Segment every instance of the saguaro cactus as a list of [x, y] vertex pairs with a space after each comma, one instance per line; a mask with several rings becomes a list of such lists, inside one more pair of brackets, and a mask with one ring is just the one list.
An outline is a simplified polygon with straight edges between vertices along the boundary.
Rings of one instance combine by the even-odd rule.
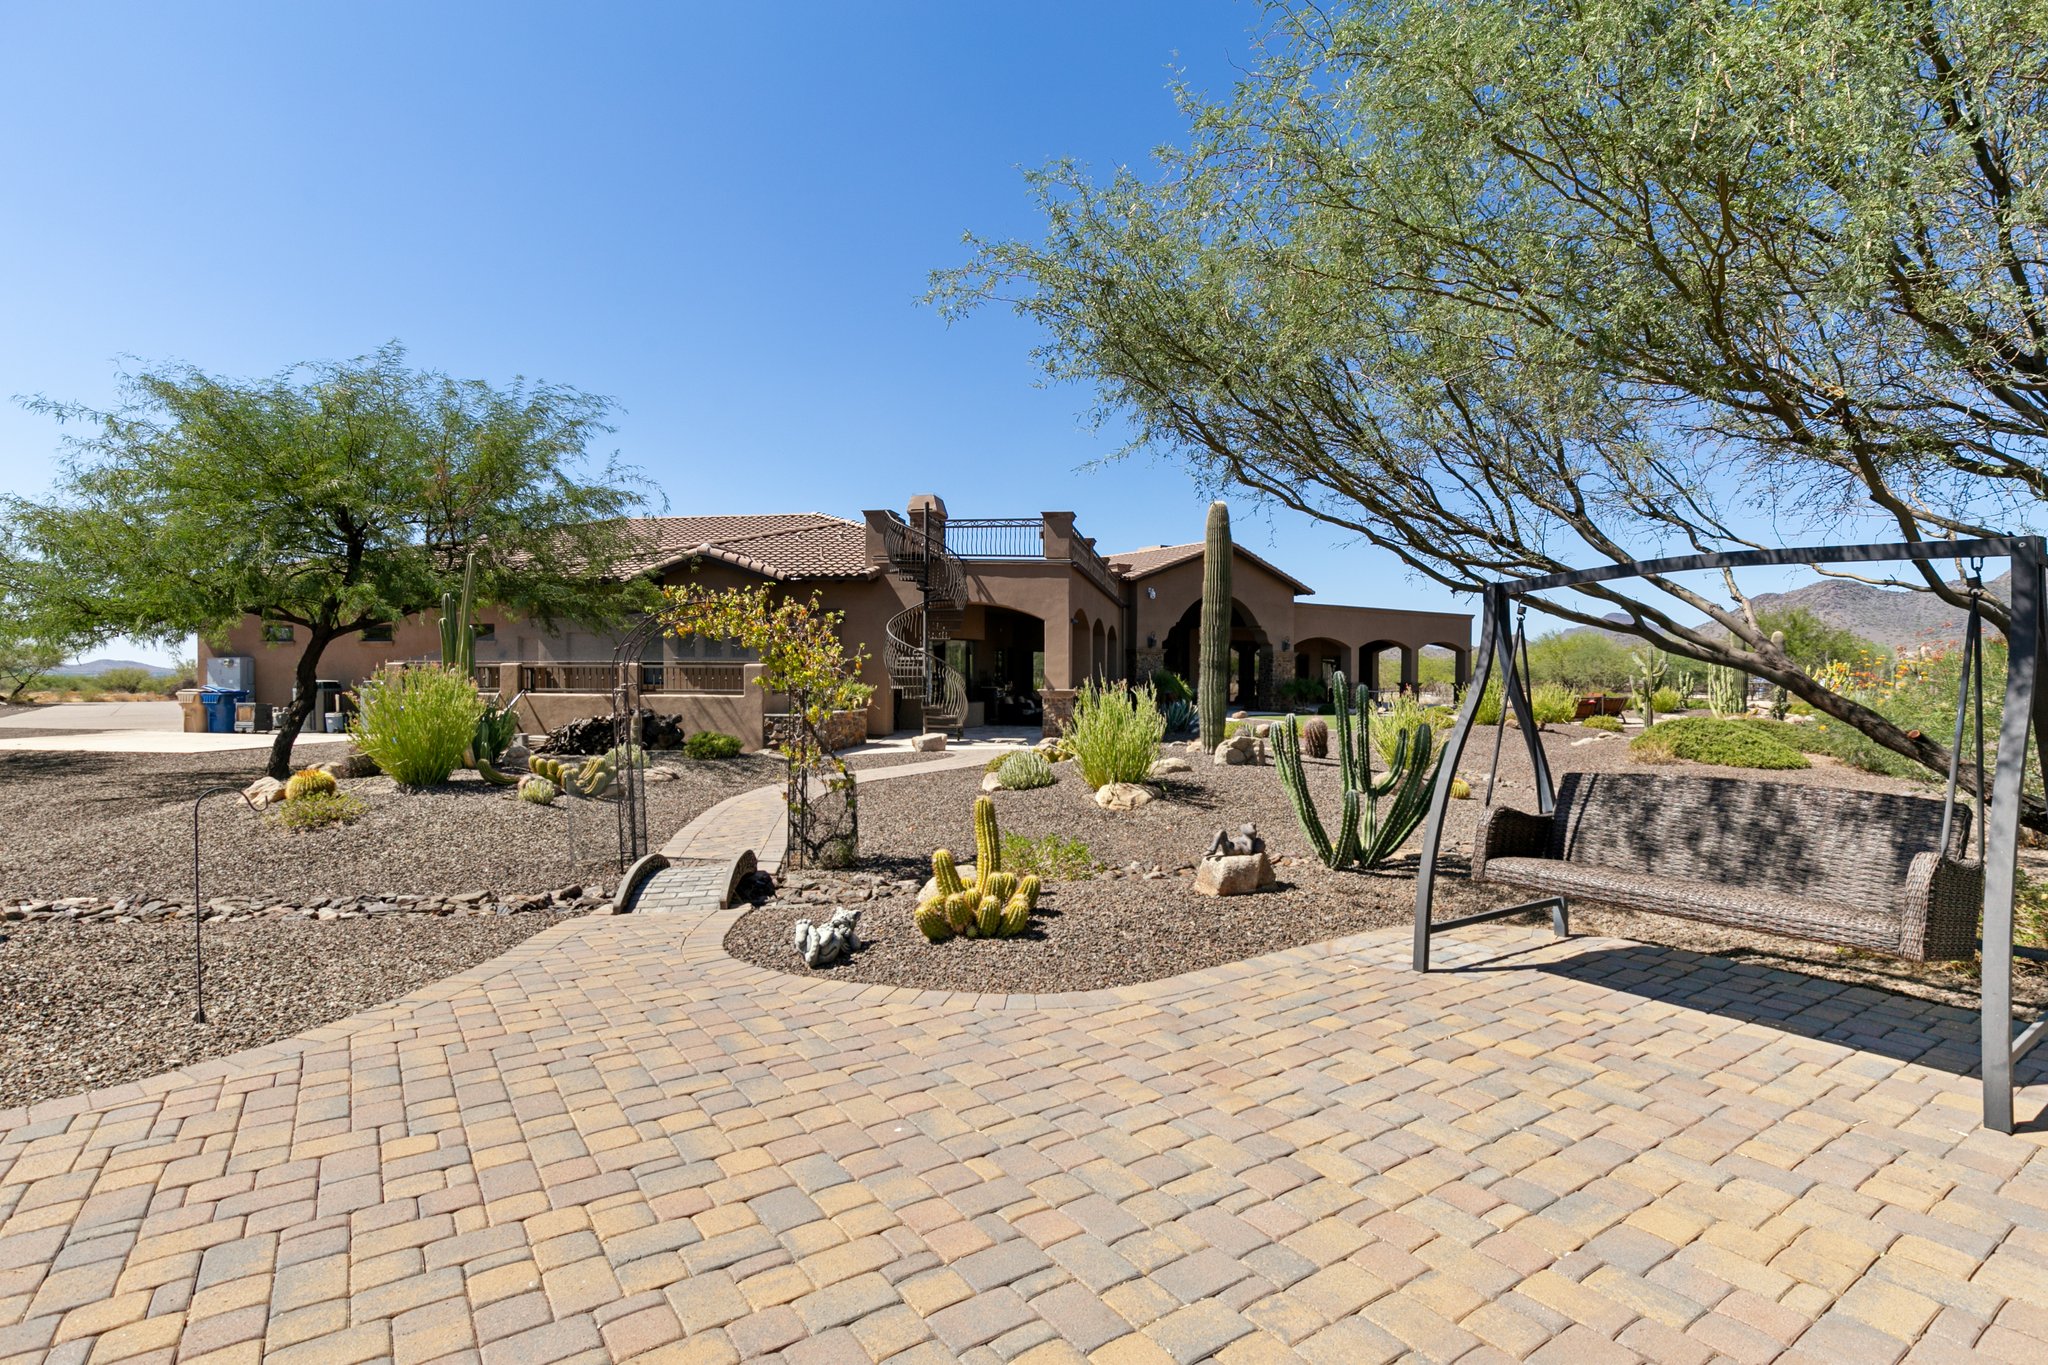
[[[1787, 690], [1781, 683], [1773, 687], [1770, 708], [1770, 716], [1775, 720], [1784, 721], [1789, 713], [1790, 699]], [[1770, 639], [1774, 652], [1782, 655], [1785, 641], [1785, 633], [1781, 630], [1772, 632]]]
[[453, 593], [444, 593], [442, 601], [443, 614], [439, 621], [443, 665], [471, 677], [474, 673], [474, 629], [472, 621], [474, 590], [474, 552], [466, 557], [462, 591], [458, 604]]
[[1213, 751], [1223, 741], [1228, 703], [1228, 666], [1232, 617], [1231, 536], [1227, 504], [1220, 500], [1211, 503], [1206, 523], [1203, 588], [1200, 619], [1200, 660], [1198, 678], [1199, 733], [1202, 749]]

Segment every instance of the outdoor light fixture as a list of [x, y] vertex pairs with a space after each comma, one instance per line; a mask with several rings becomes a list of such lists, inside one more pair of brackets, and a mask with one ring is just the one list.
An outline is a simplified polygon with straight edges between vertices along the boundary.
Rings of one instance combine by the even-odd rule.
[[1158, 595], [1156, 587], [1147, 587], [1146, 591], [1148, 599], [1156, 599]]
[[1283, 652], [1291, 650], [1292, 645], [1290, 640], [1283, 638], [1279, 646]]
[[1146, 648], [1157, 648], [1157, 639], [1156, 635], [1147, 634]]

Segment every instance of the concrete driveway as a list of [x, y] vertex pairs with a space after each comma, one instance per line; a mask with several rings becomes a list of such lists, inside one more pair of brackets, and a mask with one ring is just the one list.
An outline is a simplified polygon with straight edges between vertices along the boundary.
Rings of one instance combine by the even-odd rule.
[[[13, 750], [137, 753], [203, 753], [268, 748], [274, 736], [267, 734], [191, 734], [182, 731], [182, 714], [177, 702], [87, 702], [11, 710], [0, 718], [0, 751]], [[346, 736], [302, 733], [299, 744], [335, 742]]]

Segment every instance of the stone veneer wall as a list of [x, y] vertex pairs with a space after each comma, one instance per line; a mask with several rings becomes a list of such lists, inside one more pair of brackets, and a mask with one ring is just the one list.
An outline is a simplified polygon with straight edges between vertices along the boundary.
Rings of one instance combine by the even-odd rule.
[[1077, 689], [1042, 689], [1039, 694], [1042, 708], [1042, 733], [1044, 737], [1056, 737], [1062, 733], [1073, 712]]
[[[824, 737], [828, 750], [835, 752], [865, 743], [868, 738], [868, 712], [863, 711], [834, 711], [827, 720]], [[788, 718], [786, 714], [768, 717], [771, 742], [779, 746]]]

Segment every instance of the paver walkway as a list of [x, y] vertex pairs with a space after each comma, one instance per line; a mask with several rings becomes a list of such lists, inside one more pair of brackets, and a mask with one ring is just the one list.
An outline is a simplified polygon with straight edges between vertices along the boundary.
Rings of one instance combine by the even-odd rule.
[[1059, 997], [963, 996], [802, 980], [731, 960], [719, 945], [735, 914], [585, 918], [548, 929], [499, 960], [303, 1038], [114, 1091], [0, 1116], [0, 1360], [231, 1362], [666, 1360], [1146, 1362], [1309, 1360], [1843, 1361], [2048, 1359], [2048, 1162], [2041, 1137], [1979, 1132], [1975, 1084], [1950, 1070], [1971, 1048], [1968, 1014], [1674, 950], [1492, 926], [1443, 945], [1460, 972], [1406, 973], [1406, 931], [1390, 930], [1123, 990]]

